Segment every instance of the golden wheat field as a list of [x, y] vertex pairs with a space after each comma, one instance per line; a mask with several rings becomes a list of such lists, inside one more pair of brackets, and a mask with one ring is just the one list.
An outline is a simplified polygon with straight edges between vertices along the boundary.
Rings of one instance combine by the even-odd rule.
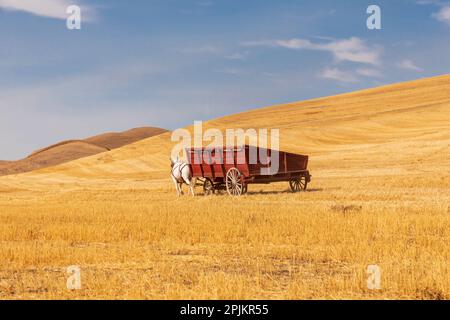
[[[310, 155], [310, 169], [313, 179], [307, 192], [291, 194], [287, 183], [250, 185], [248, 195], [234, 199], [224, 193], [207, 197], [197, 188], [198, 196], [177, 198], [169, 174], [170, 133], [159, 135], [115, 150], [35, 172], [0, 178], [0, 299], [97, 299], [101, 298], [164, 299], [450, 299], [450, 76], [441, 76], [331, 97], [259, 109], [207, 122], [205, 127], [228, 128], [280, 128], [282, 150]], [[68, 290], [66, 268], [71, 265], [81, 266], [82, 290]], [[381, 268], [381, 290], [367, 289], [367, 266], [374, 264]]]

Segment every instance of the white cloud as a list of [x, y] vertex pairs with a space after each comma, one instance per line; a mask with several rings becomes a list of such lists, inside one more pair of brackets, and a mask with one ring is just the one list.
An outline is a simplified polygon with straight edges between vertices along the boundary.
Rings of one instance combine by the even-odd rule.
[[440, 11], [434, 14], [433, 15], [434, 18], [441, 22], [448, 23], [446, 24], [450, 25], [450, 6], [445, 6], [441, 8]]
[[[21, 11], [29, 13], [34, 15], [58, 19], [67, 19], [68, 15], [66, 12], [67, 8], [71, 5], [79, 5], [78, 1], [68, 0], [0, 0], [0, 9], [11, 11]], [[82, 17], [87, 18], [92, 17], [93, 11], [91, 7], [82, 6]]]
[[405, 59], [403, 60], [397, 64], [397, 67], [407, 70], [420, 72], [424, 70], [423, 69], [419, 67], [412, 61], [408, 59]]
[[358, 81], [358, 79], [353, 73], [335, 68], [327, 68], [318, 75], [322, 78], [334, 80], [336, 80], [340, 82], [349, 83], [353, 83]]
[[356, 72], [357, 74], [365, 77], [373, 77], [378, 78], [383, 77], [383, 75], [379, 70], [371, 68], [360, 68], [356, 70]]
[[318, 46], [313, 43], [309, 40], [301, 39], [291, 39], [289, 40], [276, 40], [275, 42], [278, 46], [291, 49], [310, 49], [314, 50], [315, 49], [319, 49]]
[[354, 83], [360, 81], [360, 77], [373, 78], [380, 78], [384, 76], [379, 70], [372, 68], [359, 68], [355, 70], [342, 70], [338, 68], [325, 68], [319, 75], [320, 78], [335, 80], [344, 83]]
[[347, 39], [339, 40], [331, 42], [323, 47], [323, 50], [327, 50], [333, 53], [336, 59], [340, 61], [347, 61], [370, 64], [378, 65], [380, 62], [381, 50], [378, 48], [371, 48], [366, 45], [364, 41], [355, 37], [351, 37], [353, 38]]
[[376, 46], [369, 47], [363, 40], [357, 37], [350, 37], [352, 38], [333, 40], [326, 43], [315, 43], [309, 40], [305, 39], [275, 40], [267, 40], [248, 42], [243, 43], [244, 46], [265, 46], [280, 47], [295, 50], [313, 50], [330, 52], [338, 62], [345, 61], [367, 64], [377, 65], [381, 64], [381, 57], [382, 51], [380, 47]]

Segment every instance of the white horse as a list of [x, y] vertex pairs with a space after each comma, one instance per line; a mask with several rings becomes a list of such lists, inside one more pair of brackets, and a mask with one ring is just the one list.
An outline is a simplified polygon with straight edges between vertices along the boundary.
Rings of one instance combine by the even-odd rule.
[[171, 165], [172, 169], [171, 172], [171, 176], [176, 188], [178, 197], [183, 194], [182, 187], [183, 183], [188, 184], [192, 196], [195, 196], [194, 189], [196, 181], [192, 176], [189, 164], [186, 163], [177, 159], [175, 162], [172, 158], [171, 161]]

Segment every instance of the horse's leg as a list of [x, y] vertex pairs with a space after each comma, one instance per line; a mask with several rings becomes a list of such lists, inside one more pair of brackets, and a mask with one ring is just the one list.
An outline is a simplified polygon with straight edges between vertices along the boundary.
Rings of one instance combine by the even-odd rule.
[[194, 179], [189, 177], [185, 175], [183, 177], [184, 182], [188, 185], [189, 189], [190, 193], [191, 191], [192, 196], [195, 196], [194, 189], [194, 183], [193, 185]]
[[174, 185], [175, 185], [175, 189], [177, 192], [177, 196], [181, 196], [180, 195], [178, 191], [178, 183], [174, 176], [172, 176], [172, 180]]
[[193, 197], [195, 197], [195, 193], [194, 191], [196, 180], [196, 178], [194, 178], [190, 180], [189, 185], [190, 190]]
[[179, 183], [178, 185], [179, 191], [180, 189], [180, 194], [183, 195], [184, 195], [184, 193], [182, 189], [182, 187], [183, 183]]
[[181, 173], [181, 177], [184, 182], [185, 183], [187, 184], [192, 195], [195, 196], [194, 190], [193, 179], [191, 176], [190, 171], [188, 166], [185, 166], [182, 171]]
[[172, 175], [172, 179], [174, 183], [176, 190], [178, 198], [180, 195], [178, 183], [174, 177]]

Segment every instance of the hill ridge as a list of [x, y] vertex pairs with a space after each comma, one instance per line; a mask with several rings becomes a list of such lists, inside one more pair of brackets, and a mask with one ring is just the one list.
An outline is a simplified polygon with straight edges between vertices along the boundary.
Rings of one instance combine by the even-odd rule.
[[25, 158], [15, 161], [0, 161], [0, 175], [18, 174], [35, 170], [54, 166], [112, 150], [161, 133], [167, 132], [167, 130], [155, 127], [140, 127], [121, 132], [109, 132], [90, 137], [83, 139], [77, 139], [65, 140], [37, 150], [33, 152]]
[[70, 140], [66, 140], [49, 146], [41, 149], [36, 150], [26, 157], [26, 159], [28, 158], [32, 158], [32, 157], [54, 148], [73, 143], [83, 143], [105, 149], [105, 151], [110, 151], [111, 149], [92, 143], [86, 141], [81, 139], [72, 139]]

